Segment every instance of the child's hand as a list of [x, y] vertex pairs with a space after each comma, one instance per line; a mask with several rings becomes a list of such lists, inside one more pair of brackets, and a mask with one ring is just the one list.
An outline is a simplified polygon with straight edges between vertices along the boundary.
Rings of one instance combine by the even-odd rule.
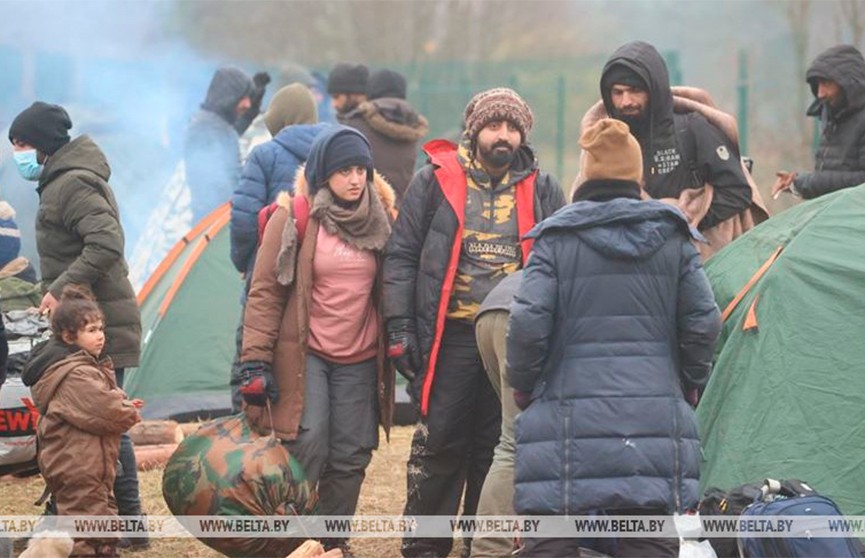
[[140, 399], [136, 398], [137, 399], [133, 399], [130, 401], [133, 406], [137, 409], [141, 409], [144, 405], [144, 401]]

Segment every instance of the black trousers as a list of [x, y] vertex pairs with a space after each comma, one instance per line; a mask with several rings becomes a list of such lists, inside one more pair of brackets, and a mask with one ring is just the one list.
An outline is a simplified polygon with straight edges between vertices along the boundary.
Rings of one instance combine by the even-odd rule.
[[[493, 451], [500, 437], [501, 404], [487, 377], [477, 347], [473, 324], [448, 320], [443, 334], [427, 416], [423, 417], [414, 434], [407, 469], [407, 499], [404, 512], [405, 516], [422, 515], [456, 516], [464, 490], [463, 515], [475, 515], [482, 486], [492, 461]], [[453, 540], [448, 538], [404, 538], [402, 544], [402, 555], [407, 558], [422, 557], [446, 557], [451, 551]]]

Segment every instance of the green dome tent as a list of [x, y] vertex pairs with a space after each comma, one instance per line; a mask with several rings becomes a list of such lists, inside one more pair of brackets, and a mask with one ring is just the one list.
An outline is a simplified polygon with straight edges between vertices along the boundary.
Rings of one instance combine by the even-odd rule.
[[807, 201], [768, 220], [722, 250], [705, 266], [725, 322], [712, 376], [697, 411], [705, 455], [702, 471], [702, 487], [715, 486], [725, 489], [748, 482], [758, 482], [767, 477], [802, 479], [837, 502], [844, 513], [865, 516], [865, 304], [865, 185]]
[[229, 230], [230, 206], [227, 202], [206, 217], [175, 245], [149, 278], [137, 296], [142, 316], [142, 353], [139, 367], [127, 370], [124, 387], [131, 397], [141, 398], [146, 402], [141, 414], [145, 419], [172, 418], [183, 420], [191, 418], [223, 415], [231, 411], [229, 383], [230, 368], [235, 352], [235, 334], [240, 318], [240, 300], [243, 284], [240, 274], [234, 269], [229, 256]]

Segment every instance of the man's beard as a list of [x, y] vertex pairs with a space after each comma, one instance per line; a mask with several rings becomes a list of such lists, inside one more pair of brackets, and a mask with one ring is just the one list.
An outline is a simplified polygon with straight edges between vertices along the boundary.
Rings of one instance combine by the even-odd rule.
[[634, 114], [625, 114], [618, 110], [614, 111], [613, 117], [627, 124], [633, 136], [637, 136], [640, 135], [648, 119], [646, 117], [646, 112], [645, 108], [642, 112]]
[[493, 145], [489, 150], [482, 147], [479, 148], [479, 155], [484, 163], [493, 168], [500, 168], [510, 166], [514, 159], [515, 151], [511, 145], [507, 143], [501, 142]]
[[342, 115], [346, 114], [357, 108], [361, 102], [353, 101], [346, 101], [344, 105], [337, 112]]

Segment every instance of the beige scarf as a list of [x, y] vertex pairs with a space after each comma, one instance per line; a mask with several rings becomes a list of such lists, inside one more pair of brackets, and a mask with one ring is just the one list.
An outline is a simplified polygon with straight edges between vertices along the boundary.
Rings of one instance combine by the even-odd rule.
[[[328, 233], [335, 235], [355, 249], [380, 252], [384, 247], [390, 235], [391, 229], [389, 218], [382, 202], [377, 195], [371, 182], [368, 183], [357, 204], [352, 207], [348, 207], [338, 204], [329, 188], [323, 187], [316, 193], [312, 203], [310, 215], [319, 221]], [[282, 234], [280, 250], [277, 259], [277, 281], [287, 287], [294, 282], [298, 246], [297, 231], [294, 219], [286, 221]]]

